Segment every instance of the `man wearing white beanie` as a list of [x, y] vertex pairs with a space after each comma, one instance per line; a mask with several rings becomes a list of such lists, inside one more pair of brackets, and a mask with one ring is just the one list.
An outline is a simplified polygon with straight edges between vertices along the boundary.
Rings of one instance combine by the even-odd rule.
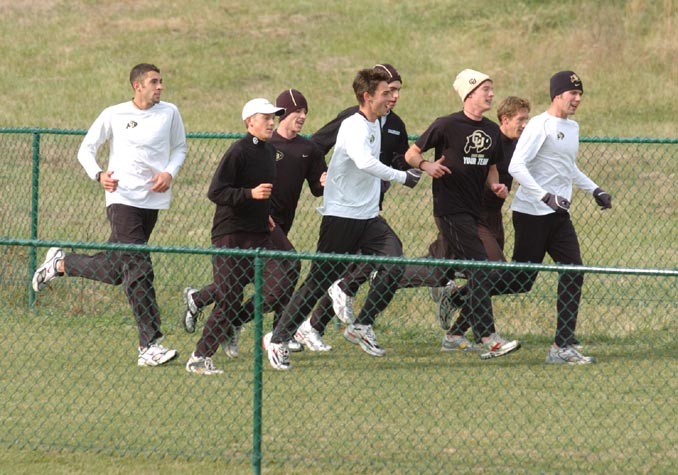
[[[484, 188], [488, 187], [500, 198], [507, 197], [507, 187], [499, 182], [496, 164], [503, 158], [500, 128], [482, 115], [491, 108], [494, 95], [493, 83], [489, 75], [470, 69], [465, 69], [458, 74], [452, 85], [464, 104], [461, 111], [436, 119], [406, 153], [406, 160], [412, 166], [420, 169], [432, 177], [432, 186], [436, 224], [452, 255], [441, 255], [432, 257], [478, 260], [489, 260], [478, 232]], [[487, 359], [502, 356], [520, 349], [520, 342], [504, 340], [495, 330], [490, 291], [493, 285], [491, 272], [484, 269], [462, 269], [468, 278], [468, 297], [463, 304], [460, 316], [444, 336], [442, 342], [442, 351], [469, 351], [473, 346], [463, 333], [470, 323], [476, 338], [481, 341], [485, 349], [480, 358]], [[422, 153], [434, 148], [434, 161], [425, 160]], [[450, 277], [459, 269], [450, 269]]]

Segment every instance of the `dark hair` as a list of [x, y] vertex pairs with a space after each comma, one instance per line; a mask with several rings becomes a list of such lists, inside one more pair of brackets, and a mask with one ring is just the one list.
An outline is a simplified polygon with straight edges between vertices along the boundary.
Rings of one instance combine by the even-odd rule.
[[509, 96], [501, 101], [497, 109], [497, 117], [501, 123], [502, 116], [506, 116], [510, 119], [516, 115], [520, 109], [527, 109], [528, 112], [530, 112], [530, 104], [529, 100], [525, 99], [515, 96]]
[[358, 102], [362, 105], [364, 101], [363, 95], [366, 91], [370, 96], [374, 95], [379, 84], [381, 81], [388, 83], [390, 79], [387, 73], [380, 69], [371, 69], [363, 69], [358, 72], [353, 82], [353, 88]]
[[134, 88], [134, 81], [141, 81], [146, 74], [151, 71], [156, 71], [154, 72], [160, 73], [159, 68], [152, 64], [146, 63], [141, 63], [133, 67], [130, 73], [130, 83]]

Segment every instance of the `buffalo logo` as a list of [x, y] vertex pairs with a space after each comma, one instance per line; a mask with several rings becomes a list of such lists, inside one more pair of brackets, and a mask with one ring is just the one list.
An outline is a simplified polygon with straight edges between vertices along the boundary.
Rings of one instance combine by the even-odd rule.
[[280, 161], [284, 158], [284, 154], [280, 150], [276, 150], [276, 161]]
[[374, 143], [375, 139], [376, 139], [375, 135], [371, 134], [369, 138], [369, 142], [370, 144]]
[[126, 128], [127, 129], [134, 128], [138, 125], [136, 121], [131, 120], [127, 123]]
[[467, 136], [464, 151], [467, 154], [472, 153], [470, 152], [481, 153], [488, 149], [492, 146], [492, 139], [488, 134], [481, 130], [475, 130], [471, 135]]
[[573, 73], [570, 77], [570, 79], [571, 83], [575, 86], [580, 86], [581, 84], [581, 80], [578, 76], [577, 74]]
[[559, 131], [557, 134], [557, 139], [559, 140], [563, 140], [565, 136], [563, 132]]

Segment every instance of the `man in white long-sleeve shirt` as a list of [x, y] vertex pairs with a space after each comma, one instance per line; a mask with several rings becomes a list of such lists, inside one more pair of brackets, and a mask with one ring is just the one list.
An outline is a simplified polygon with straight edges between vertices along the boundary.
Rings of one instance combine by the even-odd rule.
[[[146, 244], [156, 223], [159, 209], [169, 209], [171, 198], [171, 185], [186, 157], [186, 143], [184, 125], [176, 105], [160, 101], [163, 84], [159, 69], [151, 64], [142, 63], [135, 66], [130, 73], [130, 81], [135, 97], [130, 101], [106, 108], [92, 124], [79, 149], [78, 159], [89, 177], [101, 184], [105, 191], [107, 215], [111, 228], [109, 242], [131, 244]], [[154, 276], [150, 254], [145, 252], [110, 251], [89, 255], [66, 253], [61, 248], [50, 248], [47, 253], [45, 260], [35, 273], [32, 281], [35, 291], [42, 290], [50, 281], [59, 276], [82, 277], [114, 285], [122, 285], [135, 317], [139, 335], [138, 366], [156, 366], [169, 362], [178, 356], [178, 351], [161, 346], [160, 315], [153, 284]], [[109, 142], [110, 152], [107, 171], [102, 171], [96, 160], [97, 151], [104, 142]]]
[[[367, 255], [402, 256], [402, 243], [384, 219], [379, 216], [379, 200], [381, 189], [381, 180], [398, 182], [411, 187], [415, 186], [421, 176], [418, 170], [400, 171], [380, 163], [381, 128], [378, 118], [386, 114], [393, 99], [386, 73], [377, 69], [365, 69], [358, 72], [353, 83], [353, 88], [359, 103], [359, 111], [342, 122], [328, 170], [324, 193], [324, 204], [319, 210], [323, 216], [320, 227], [317, 251], [322, 253], [363, 254]], [[296, 291], [272, 334], [268, 334], [265, 340], [269, 361], [275, 369], [285, 370], [290, 368], [287, 343], [329, 286], [345, 273], [347, 262], [313, 261], [309, 274], [300, 288]], [[361, 312], [353, 324], [349, 325], [344, 333], [345, 338], [373, 356], [382, 356], [385, 352], [378, 344], [372, 328], [376, 316], [385, 309], [395, 293], [403, 266], [382, 266], [383, 270], [372, 284]]]
[[[570, 116], [575, 114], [583, 94], [583, 86], [580, 78], [572, 71], [560, 71], [550, 79], [550, 94], [552, 102], [547, 111], [531, 119], [520, 137], [508, 171], [521, 184], [511, 205], [513, 223], [515, 231], [514, 261], [541, 263], [547, 252], [556, 263], [576, 265], [583, 264], [577, 237], [569, 212], [573, 184], [585, 191], [592, 193], [601, 210], [611, 208], [611, 197], [579, 169], [576, 164], [579, 142], [579, 126]], [[557, 326], [554, 344], [547, 355], [546, 364], [587, 364], [595, 362], [594, 357], [584, 356], [578, 351], [579, 344], [575, 336], [576, 325], [583, 281], [583, 273], [561, 273], [559, 278], [557, 306]], [[537, 276], [537, 272], [518, 272], [510, 286], [519, 286], [521, 291], [529, 291]]]

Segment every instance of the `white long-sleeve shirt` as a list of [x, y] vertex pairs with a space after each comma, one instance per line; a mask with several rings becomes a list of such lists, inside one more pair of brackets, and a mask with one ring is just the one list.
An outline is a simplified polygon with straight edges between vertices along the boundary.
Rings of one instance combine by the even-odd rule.
[[556, 194], [571, 201], [573, 184], [585, 191], [592, 192], [598, 187], [591, 179], [578, 169], [576, 162], [579, 144], [579, 126], [575, 120], [558, 118], [545, 112], [530, 119], [519, 139], [509, 166], [509, 172], [520, 185], [511, 204], [511, 210], [533, 215], [545, 215], [555, 212], [540, 199], [547, 193]]
[[379, 199], [381, 187], [381, 180], [406, 183], [406, 172], [394, 169], [385, 165], [379, 161], [381, 142], [381, 129], [379, 121], [369, 122], [364, 115], [357, 113], [343, 120], [339, 129], [333, 154], [328, 168], [324, 194], [324, 204], [317, 210], [323, 215], [335, 216], [356, 219], [370, 219], [379, 215]]
[[112, 177], [119, 180], [117, 189], [113, 193], [106, 191], [106, 206], [113, 204], [122, 204], [147, 209], [168, 209], [171, 201], [171, 188], [165, 192], [153, 192], [151, 178], [160, 172], [168, 172], [174, 179], [185, 159], [186, 153], [186, 142], [184, 125], [180, 114], [175, 104], [160, 102], [146, 110], [140, 110], [130, 101], [106, 108], [94, 122], [88, 131], [79, 149], [78, 159], [92, 180], [101, 169], [96, 159], [98, 148], [108, 140], [110, 150], [107, 170], [114, 172]]

